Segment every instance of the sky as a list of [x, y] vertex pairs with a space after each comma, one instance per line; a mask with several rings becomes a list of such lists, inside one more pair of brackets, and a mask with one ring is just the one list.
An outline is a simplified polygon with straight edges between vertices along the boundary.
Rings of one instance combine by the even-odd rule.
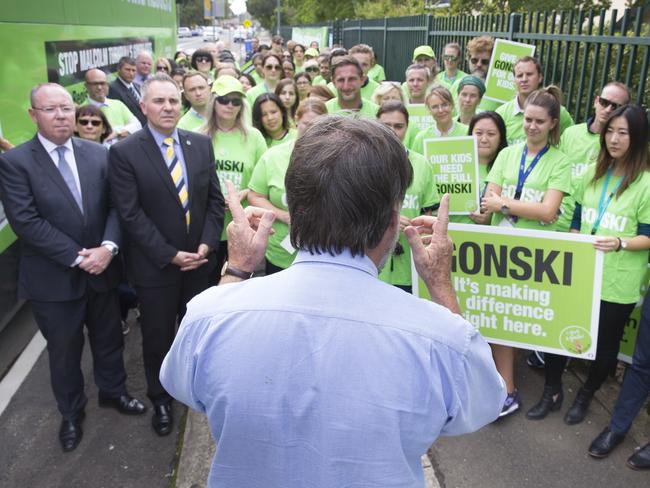
[[235, 15], [240, 15], [240, 14], [245, 12], [246, 10], [246, 0], [230, 0], [230, 7], [232, 11]]

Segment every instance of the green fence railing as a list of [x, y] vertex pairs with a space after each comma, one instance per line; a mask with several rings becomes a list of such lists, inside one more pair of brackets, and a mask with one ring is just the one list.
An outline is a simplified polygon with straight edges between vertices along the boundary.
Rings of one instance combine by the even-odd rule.
[[[458, 42], [463, 49], [471, 38], [484, 35], [537, 45], [536, 54], [543, 67], [545, 84], [557, 84], [565, 93], [565, 105], [576, 121], [584, 120], [591, 110], [594, 97], [606, 82], [617, 79], [630, 87], [634, 101], [646, 107], [650, 106], [650, 93], [646, 92], [650, 67], [650, 31], [648, 21], [650, 8], [625, 9], [621, 16], [618, 11], [552, 11], [493, 15], [437, 17], [430, 15], [374, 19], [344, 20], [310, 26], [328, 26], [333, 36], [333, 42], [349, 48], [358, 43], [365, 43], [373, 46], [379, 63], [385, 68], [388, 80], [403, 81], [405, 68], [410, 64], [413, 49], [419, 45], [429, 44], [439, 56], [447, 42]], [[285, 29], [284, 36], [290, 38], [290, 29]]]

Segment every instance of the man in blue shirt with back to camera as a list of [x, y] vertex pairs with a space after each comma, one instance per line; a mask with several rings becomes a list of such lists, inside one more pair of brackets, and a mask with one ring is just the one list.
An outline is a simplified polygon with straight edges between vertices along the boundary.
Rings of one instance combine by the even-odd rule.
[[[392, 132], [370, 120], [327, 117], [318, 119], [296, 143], [285, 179], [291, 226], [291, 244], [299, 249], [295, 262], [287, 270], [262, 278], [248, 279], [263, 256], [274, 215], [268, 210], [240, 207], [236, 192], [230, 186], [228, 201], [234, 219], [228, 228], [229, 257], [223, 268], [220, 286], [209, 289], [193, 299], [161, 371], [161, 382], [172, 396], [207, 415], [217, 447], [209, 478], [209, 487], [330, 487], [359, 486], [423, 487], [424, 481], [420, 458], [439, 435], [458, 435], [474, 431], [497, 418], [506, 396], [504, 383], [496, 370], [488, 344], [461, 315], [450, 275], [452, 244], [447, 235], [448, 195], [442, 199], [438, 218], [424, 216], [414, 219], [405, 231], [413, 251], [416, 267], [434, 301], [421, 300], [377, 279], [378, 271], [390, 256], [400, 232], [400, 210], [405, 192], [412, 179], [412, 170], [402, 145]], [[426, 248], [419, 234], [434, 234]]]

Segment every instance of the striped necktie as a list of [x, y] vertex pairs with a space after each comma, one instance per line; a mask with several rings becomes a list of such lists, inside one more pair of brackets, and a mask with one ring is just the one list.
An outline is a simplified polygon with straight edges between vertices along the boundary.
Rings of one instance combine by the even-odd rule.
[[163, 140], [163, 145], [166, 149], [166, 162], [175, 187], [179, 197], [182, 206], [185, 212], [186, 223], [189, 230], [190, 218], [189, 199], [187, 187], [184, 177], [181, 164], [174, 150], [174, 139], [170, 137]]

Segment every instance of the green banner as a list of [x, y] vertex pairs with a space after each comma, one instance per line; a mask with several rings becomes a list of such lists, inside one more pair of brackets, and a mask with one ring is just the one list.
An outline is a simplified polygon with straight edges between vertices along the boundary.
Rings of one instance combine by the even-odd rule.
[[[465, 318], [476, 327], [488, 342], [588, 359], [595, 359], [599, 317], [603, 253], [593, 248], [594, 237], [585, 235], [463, 224], [449, 224], [449, 233], [454, 243], [452, 270], [453, 283], [457, 293], [461, 310]], [[413, 264], [413, 295], [430, 298], [425, 285], [417, 275]]]
[[484, 95], [485, 99], [501, 102], [507, 102], [513, 99], [516, 94], [514, 80], [513, 67], [517, 60], [525, 56], [534, 56], [536, 46], [499, 39], [497, 39], [493, 50], [488, 72], [486, 79], [486, 91]]
[[434, 138], [424, 140], [424, 157], [431, 164], [434, 174], [434, 180], [439, 195], [450, 194], [450, 215], [466, 215], [478, 209], [480, 204], [478, 158], [476, 140], [473, 136]]
[[650, 284], [650, 264], [649, 266], [641, 287], [641, 298], [635, 307], [630, 317], [627, 322], [619, 348], [618, 359], [628, 363], [632, 363], [632, 359], [636, 343], [636, 339], [641, 318], [641, 310], [646, 293]]
[[294, 27], [292, 30], [292, 34], [291, 39], [299, 43], [308, 48], [310, 43], [316, 40], [319, 44], [319, 49], [322, 50], [329, 45], [328, 27]]
[[428, 108], [425, 104], [407, 104], [407, 110], [409, 114], [409, 128], [412, 126], [416, 126], [418, 131], [423, 130], [435, 125], [434, 120]]

